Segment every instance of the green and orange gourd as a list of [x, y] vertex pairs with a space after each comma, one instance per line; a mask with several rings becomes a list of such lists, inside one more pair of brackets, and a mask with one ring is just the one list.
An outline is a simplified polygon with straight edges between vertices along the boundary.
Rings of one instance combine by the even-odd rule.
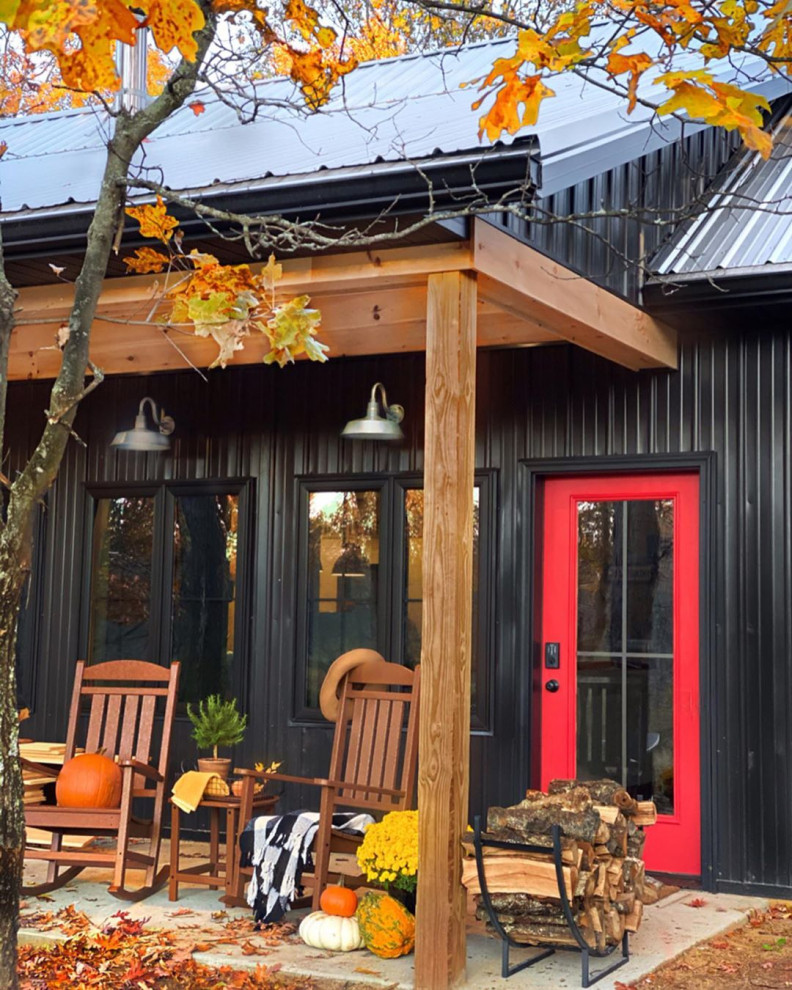
[[414, 949], [415, 939], [415, 918], [400, 902], [387, 894], [376, 892], [368, 892], [358, 902], [357, 917], [361, 935], [367, 949], [381, 958], [393, 958], [410, 953]]

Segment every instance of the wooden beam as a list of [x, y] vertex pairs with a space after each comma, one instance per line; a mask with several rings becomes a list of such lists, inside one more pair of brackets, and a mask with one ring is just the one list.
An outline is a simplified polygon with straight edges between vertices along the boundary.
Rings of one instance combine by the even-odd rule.
[[466, 827], [468, 808], [472, 611], [473, 500], [475, 435], [476, 285], [474, 277], [464, 272], [429, 275], [427, 308], [423, 574], [422, 689], [419, 736], [419, 876], [416, 935], [415, 986], [425, 990], [444, 990], [462, 981], [465, 971], [466, 900], [461, 881], [460, 839]]
[[[427, 289], [425, 284], [393, 287], [375, 286], [347, 292], [332, 292], [323, 287], [312, 296], [312, 303], [322, 312], [321, 340], [330, 346], [330, 357], [423, 351], [425, 343]], [[137, 374], [209, 366], [218, 352], [214, 342], [187, 332], [163, 328], [154, 320], [148, 326], [108, 321], [145, 320], [151, 309], [150, 300], [142, 304], [138, 295], [127, 296], [115, 279], [99, 305], [99, 315], [92, 330], [91, 359], [107, 374]], [[60, 353], [55, 344], [56, 330], [69, 311], [61, 286], [39, 298], [41, 323], [19, 326], [13, 331], [9, 356], [9, 379], [54, 378], [60, 366]], [[540, 343], [557, 337], [500, 308], [495, 300], [478, 301], [478, 346], [503, 346]], [[264, 338], [256, 334], [248, 339], [244, 349], [234, 355], [231, 366], [261, 362], [266, 349]], [[57, 293], [63, 298], [60, 307], [54, 305]]]
[[639, 308], [589, 281], [477, 217], [474, 221], [473, 252], [473, 268], [489, 281], [482, 287], [488, 299], [496, 295], [501, 304], [515, 314], [591, 351], [634, 370], [655, 367], [677, 368], [677, 341], [675, 331]]
[[[427, 275], [436, 271], [465, 270], [472, 266], [469, 242], [452, 242], [427, 246], [341, 254], [331, 254], [283, 261], [283, 277], [278, 286], [278, 293], [287, 296], [321, 291], [346, 293], [356, 289], [424, 284]], [[119, 306], [126, 312], [134, 310], [143, 317], [149, 310], [154, 299], [165, 283], [165, 275], [143, 275], [105, 279], [100, 305], [101, 311], [107, 313]], [[16, 308], [19, 320], [64, 320], [68, 314], [73, 296], [73, 286], [69, 283], [57, 283], [52, 285], [24, 287], [20, 290]], [[254, 272], [263, 267], [259, 262], [250, 266]], [[171, 276], [172, 283], [179, 276]]]

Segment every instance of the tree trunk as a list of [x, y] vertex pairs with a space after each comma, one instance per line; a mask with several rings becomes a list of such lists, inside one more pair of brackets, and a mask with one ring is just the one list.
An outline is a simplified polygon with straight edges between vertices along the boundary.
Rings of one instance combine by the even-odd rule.
[[16, 634], [21, 595], [26, 575], [15, 548], [5, 538], [0, 541], [0, 986], [13, 990], [17, 987], [16, 962], [16, 946], [19, 912], [19, 895], [22, 877], [25, 826], [24, 820], [22, 775], [18, 757], [18, 724], [16, 677]]
[[[141, 142], [178, 109], [193, 92], [199, 71], [216, 31], [216, 17], [209, 0], [198, 0], [206, 17], [206, 25], [194, 35], [198, 47], [194, 62], [182, 59], [162, 93], [148, 106], [133, 115], [123, 111], [115, 118], [93, 219], [89, 229], [83, 261], [76, 283], [61, 366], [51, 391], [43, 434], [23, 470], [12, 480], [0, 478], [9, 491], [7, 510], [0, 515], [0, 988], [16, 988], [16, 940], [24, 845], [23, 788], [18, 756], [18, 723], [15, 662], [17, 622], [22, 592], [31, 556], [31, 526], [36, 508], [58, 473], [79, 403], [84, 396], [91, 330], [114, 237], [123, 216], [129, 165]], [[0, 455], [3, 450], [9, 346], [14, 323], [14, 291], [6, 277], [0, 240]]]

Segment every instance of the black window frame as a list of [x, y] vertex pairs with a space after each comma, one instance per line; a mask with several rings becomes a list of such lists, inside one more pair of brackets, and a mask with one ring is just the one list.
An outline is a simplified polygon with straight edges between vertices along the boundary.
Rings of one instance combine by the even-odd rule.
[[[91, 662], [91, 587], [93, 568], [93, 539], [96, 501], [103, 498], [151, 497], [154, 501], [154, 513], [151, 588], [151, 633], [147, 661], [169, 666], [172, 631], [171, 599], [174, 558], [173, 533], [176, 511], [176, 499], [181, 496], [238, 495], [238, 535], [234, 630], [234, 662], [229, 690], [244, 709], [248, 694], [253, 614], [252, 604], [255, 548], [255, 480], [248, 477], [187, 481], [98, 482], [85, 484], [85, 532], [79, 638], [81, 655]], [[179, 701], [178, 712], [186, 711], [186, 703]]]
[[[318, 709], [305, 705], [308, 637], [308, 510], [310, 493], [326, 491], [380, 491], [379, 596], [377, 615], [378, 640], [375, 648], [388, 659], [403, 663], [403, 593], [407, 577], [405, 563], [406, 533], [404, 507], [405, 492], [409, 489], [424, 489], [423, 474], [412, 473], [299, 476], [296, 480], [298, 515], [296, 537], [298, 550], [297, 559], [294, 665], [292, 719], [293, 725], [316, 726], [325, 724]], [[475, 685], [475, 707], [471, 711], [471, 732], [491, 735], [493, 720], [496, 630], [494, 605], [497, 564], [496, 470], [481, 470], [474, 473], [474, 484], [479, 490], [478, 590], [479, 616], [472, 674]]]

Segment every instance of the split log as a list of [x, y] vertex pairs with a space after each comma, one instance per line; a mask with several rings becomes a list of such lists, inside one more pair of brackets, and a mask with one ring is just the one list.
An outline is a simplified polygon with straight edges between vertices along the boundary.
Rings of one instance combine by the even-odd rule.
[[633, 910], [630, 914], [626, 916], [624, 926], [627, 931], [632, 932], [636, 932], [640, 926], [643, 910], [643, 901], [637, 900]]
[[[576, 841], [562, 837], [561, 846], [562, 862], [566, 865], [570, 865], [579, 868], [584, 854]], [[531, 845], [540, 846], [548, 851], [545, 853], [532, 853], [533, 858], [553, 860], [553, 850], [552, 836], [534, 836], [537, 841], [531, 839], [521, 840]], [[501, 856], [513, 857], [520, 854], [511, 849], [489, 846], [482, 846], [482, 856], [487, 859], [494, 858]], [[476, 856], [473, 841], [467, 833], [463, 839], [463, 851], [465, 856], [472, 859]], [[492, 834], [487, 836], [493, 838]]]
[[594, 804], [594, 808], [600, 816], [601, 820], [612, 826], [621, 813], [618, 807], [614, 805], [610, 805]]
[[651, 801], [639, 801], [637, 804], [637, 810], [632, 817], [633, 823], [638, 826], [649, 826], [655, 824], [657, 820], [657, 812], [656, 805]]
[[605, 913], [604, 924], [604, 929], [608, 944], [617, 944], [621, 942], [624, 934], [626, 924], [625, 917], [616, 910], [615, 906], [611, 906]]
[[[557, 926], [526, 925], [517, 922], [505, 924], [503, 927], [514, 941], [528, 945], [551, 945], [577, 947], [577, 943], [568, 928]], [[591, 948], [604, 947], [604, 943], [599, 947], [596, 933], [590, 930], [581, 930], [581, 934]]]
[[[534, 860], [522, 854], [515, 854], [515, 857], [498, 857], [487, 861], [486, 878], [488, 890], [497, 893], [502, 892], [506, 893], [521, 892], [540, 897], [558, 897], [558, 887], [554, 863]], [[475, 862], [464, 861], [462, 865], [462, 883], [471, 893], [479, 894], [481, 890]], [[564, 866], [562, 870], [567, 896], [571, 899], [578, 879], [577, 869]]]
[[[584, 791], [573, 792], [553, 797], [544, 796], [544, 800], [526, 799], [518, 805], [506, 808], [493, 807], [488, 810], [487, 829], [493, 838], [527, 843], [530, 836], [551, 834], [553, 825], [558, 824], [566, 837], [593, 843], [604, 824]], [[581, 793], [587, 800], [587, 804], [578, 799]], [[572, 795], [571, 801], [566, 801], [567, 795]]]
[[627, 857], [641, 858], [646, 837], [640, 826], [635, 824], [635, 818], [633, 817], [628, 821], [627, 842]]
[[495, 911], [513, 915], [532, 915], [563, 916], [557, 896], [552, 898], [543, 898], [535, 897], [529, 894], [517, 892], [502, 892], [491, 894], [491, 902]]
[[617, 910], [622, 914], [629, 915], [634, 909], [636, 901], [636, 895], [635, 891], [623, 891], [614, 899], [614, 903]]
[[634, 857], [628, 857], [623, 860], [622, 870], [624, 883], [623, 883], [624, 890], [630, 890], [634, 891], [639, 899], [647, 903], [653, 903], [657, 898], [650, 900], [648, 896], [648, 883], [647, 890], [644, 889], [645, 879], [645, 865], [643, 861]]

